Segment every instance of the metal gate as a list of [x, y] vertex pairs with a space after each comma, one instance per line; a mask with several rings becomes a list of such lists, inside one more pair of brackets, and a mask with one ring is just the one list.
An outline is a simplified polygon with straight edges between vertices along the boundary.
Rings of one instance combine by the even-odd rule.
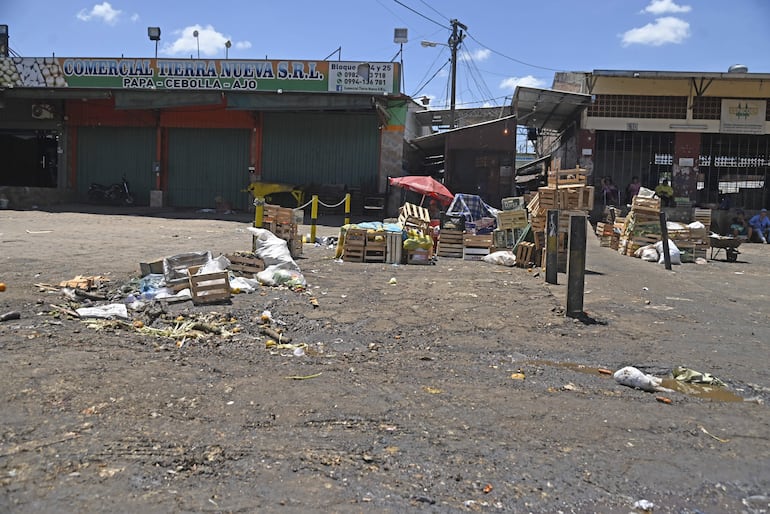
[[177, 128], [168, 130], [168, 204], [177, 207], [214, 208], [218, 199], [228, 203], [235, 209], [243, 210], [249, 207], [251, 201], [250, 194], [242, 191], [247, 188], [249, 181], [249, 173], [250, 131], [243, 129], [196, 129]]

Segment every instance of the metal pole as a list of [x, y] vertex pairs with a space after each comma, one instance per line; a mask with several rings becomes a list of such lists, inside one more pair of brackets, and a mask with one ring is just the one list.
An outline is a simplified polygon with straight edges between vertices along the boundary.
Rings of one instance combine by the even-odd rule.
[[569, 244], [567, 274], [567, 302], [566, 315], [570, 317], [579, 317], [583, 315], [584, 286], [586, 255], [586, 217], [582, 215], [572, 215], [570, 219]]
[[661, 210], [659, 219], [660, 219], [661, 230], [662, 244], [664, 260], [665, 270], [671, 270], [672, 266], [669, 248], [669, 240], [667, 230], [667, 216], [665, 212]]
[[[255, 209], [255, 213], [254, 228], [262, 228], [263, 224], [264, 212], [265, 199], [262, 197], [255, 197], [254, 201]], [[253, 236], [252, 247], [252, 252], [256, 251], [256, 236]]]
[[558, 226], [559, 210], [547, 210], [546, 233], [546, 272], [545, 279], [548, 284], [557, 284], [558, 268], [558, 251], [557, 247], [558, 241]]

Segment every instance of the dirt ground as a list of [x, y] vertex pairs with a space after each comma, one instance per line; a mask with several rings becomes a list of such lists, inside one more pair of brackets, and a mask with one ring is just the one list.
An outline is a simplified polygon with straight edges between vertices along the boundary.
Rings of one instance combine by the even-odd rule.
[[[0, 314], [18, 310], [21, 319], [0, 322], [0, 512], [33, 512], [641, 512], [640, 500], [652, 501], [655, 513], [767, 513], [770, 493], [770, 377], [768, 351], [770, 340], [770, 246], [744, 244], [737, 263], [720, 260], [675, 266], [673, 271], [599, 247], [589, 234], [584, 320], [565, 318], [566, 275], [559, 274], [559, 285], [545, 285], [542, 272], [446, 258], [431, 266], [340, 263], [330, 248], [306, 244], [298, 263], [309, 285], [305, 292], [266, 287], [215, 306], [154, 302], [131, 316], [147, 326], [167, 329], [182, 319], [225, 327], [227, 332], [183, 339], [137, 332], [130, 323], [93, 325], [57, 312], [51, 305], [74, 307], [55, 286], [78, 275], [105, 275], [111, 279], [102, 293], [120, 302], [136, 283], [139, 262], [194, 251], [228, 252], [251, 249], [248, 215], [224, 216], [196, 212], [84, 211], [84, 206], [71, 206], [52, 211], [0, 211], [0, 279], [8, 288], [0, 294]], [[650, 393], [619, 385], [599, 369], [616, 370], [628, 364], [663, 378], [679, 365], [714, 374], [728, 385], [713, 389], [665, 381], [675, 392]], [[300, 356], [290, 348], [268, 348], [260, 327], [265, 309], [294, 344], [307, 344]], [[338, 224], [319, 226], [319, 235], [337, 235]]]

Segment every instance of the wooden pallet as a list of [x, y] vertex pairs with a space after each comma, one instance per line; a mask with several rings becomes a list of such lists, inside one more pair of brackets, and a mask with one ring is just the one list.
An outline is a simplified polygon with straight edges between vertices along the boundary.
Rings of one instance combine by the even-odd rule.
[[403, 234], [400, 232], [386, 232], [386, 254], [385, 263], [398, 264], [402, 263], [403, 249]]
[[227, 271], [196, 275], [198, 267], [188, 268], [188, 276], [193, 304], [202, 304], [229, 301], [231, 296], [231, 292], [228, 275]]

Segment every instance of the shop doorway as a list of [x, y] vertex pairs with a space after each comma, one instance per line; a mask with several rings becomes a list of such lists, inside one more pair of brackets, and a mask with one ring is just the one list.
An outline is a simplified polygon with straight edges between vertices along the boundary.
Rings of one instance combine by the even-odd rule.
[[0, 154], [4, 158], [0, 160], [0, 186], [21, 187], [56, 188], [58, 181], [58, 163], [59, 133], [54, 131], [40, 130], [0, 130]]

